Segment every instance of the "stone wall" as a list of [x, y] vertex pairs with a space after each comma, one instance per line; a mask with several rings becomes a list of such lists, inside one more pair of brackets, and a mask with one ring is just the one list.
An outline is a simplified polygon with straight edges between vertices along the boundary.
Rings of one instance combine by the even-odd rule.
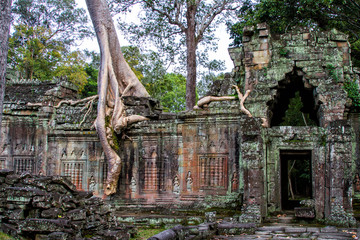
[[[335, 30], [327, 31], [316, 31], [305, 28], [297, 28], [286, 34], [276, 35], [270, 34], [270, 30], [266, 24], [259, 24], [255, 27], [248, 27], [244, 29], [243, 48], [228, 49], [235, 65], [236, 77], [246, 89], [252, 90], [246, 106], [254, 116], [268, 119], [271, 126], [276, 125], [274, 119], [286, 109], [286, 105], [281, 105], [284, 100], [282, 97], [289, 88], [293, 91], [297, 87], [303, 99], [310, 98], [307, 105], [315, 108], [307, 110], [317, 118], [320, 126], [326, 126], [332, 121], [345, 119], [347, 111], [347, 97], [342, 85], [345, 79], [352, 78], [354, 74], [351, 66], [349, 44], [347, 40], [347, 36]], [[299, 78], [300, 86], [293, 83]], [[282, 106], [279, 110], [276, 106]], [[312, 113], [313, 109], [317, 112]]]
[[59, 177], [34, 176], [26, 172], [20, 175], [15, 175], [12, 171], [0, 170], [0, 217], [1, 231], [16, 237], [23, 239], [128, 239], [129, 235], [125, 227], [117, 223], [110, 206], [104, 203], [102, 199], [95, 197], [92, 193], [83, 191], [77, 191], [75, 187], [67, 178]]
[[[154, 99], [129, 97], [124, 98], [127, 113], [144, 115], [152, 120], [133, 125], [122, 135], [117, 137], [117, 150], [123, 161], [118, 191], [108, 199], [119, 209], [162, 209], [196, 210], [217, 207], [229, 208], [241, 205], [243, 215], [237, 220], [259, 222], [270, 213], [284, 210], [284, 192], [281, 158], [283, 153], [305, 153], [310, 158], [312, 183], [310, 200], [314, 202], [315, 218], [337, 219], [341, 214], [347, 222], [353, 219], [346, 212], [351, 212], [352, 184], [355, 166], [355, 152], [359, 145], [348, 122], [350, 102], [341, 86], [345, 79], [354, 77], [349, 59], [349, 47], [346, 36], [336, 31], [320, 32], [304, 29], [295, 29], [290, 33], [278, 36], [272, 35], [266, 25], [261, 24], [254, 28], [244, 29], [244, 47], [229, 50], [235, 65], [234, 73], [226, 74], [224, 80], [215, 82], [209, 94], [217, 96], [233, 94], [232, 84], [238, 84], [242, 90], [252, 90], [244, 105], [255, 117], [248, 117], [241, 112], [238, 100], [211, 103], [199, 110], [174, 114], [162, 112], [160, 106]], [[39, 105], [27, 104], [23, 100], [14, 102], [16, 91], [10, 91], [4, 106], [4, 116], [0, 149], [0, 166], [20, 172], [26, 170], [45, 175], [67, 175], [78, 189], [101, 195], [107, 171], [107, 164], [95, 131], [92, 126], [96, 113], [96, 104], [84, 120], [84, 116], [88, 109], [84, 104], [73, 106], [65, 104], [55, 109], [55, 105], [68, 94], [53, 94], [54, 100]], [[298, 90], [304, 105], [303, 111], [314, 121], [316, 126], [279, 126], [289, 102]], [[68, 87], [60, 85], [53, 91], [39, 85], [43, 92], [73, 91]]]

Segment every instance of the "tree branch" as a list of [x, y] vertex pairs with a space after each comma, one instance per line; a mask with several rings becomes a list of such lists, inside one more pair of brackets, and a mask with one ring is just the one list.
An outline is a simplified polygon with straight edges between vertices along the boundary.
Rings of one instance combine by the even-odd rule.
[[217, 16], [224, 10], [227, 2], [225, 0], [222, 2], [223, 3], [212, 7], [210, 11], [204, 17], [199, 29], [198, 34], [196, 37], [196, 42], [198, 43], [202, 40], [204, 32], [208, 28], [215, 18]]
[[198, 101], [198, 102], [194, 107], [193, 109], [199, 109], [203, 106], [210, 103], [210, 102], [217, 101], [223, 101], [234, 100], [237, 98], [233, 96], [224, 96], [220, 97], [214, 96], [206, 96], [202, 98]]
[[[91, 96], [83, 99], [77, 100], [63, 100], [59, 102], [56, 106], [54, 106], [55, 109], [59, 108], [62, 104], [68, 104], [72, 106], [76, 105], [80, 103], [91, 101], [97, 98], [99, 96], [97, 95], [93, 95], [95, 96]], [[30, 104], [32, 103], [28, 103], [27, 105], [31, 106]]]
[[[160, 14], [165, 16], [168, 20], [170, 24], [178, 26], [181, 30], [183, 32], [187, 31], [186, 30], [186, 27], [177, 19], [175, 17], [175, 21], [174, 18], [173, 20], [169, 13], [161, 10], [155, 7], [153, 2], [151, 1], [146, 1], [146, 0], [143, 2], [147, 3], [150, 8], [154, 11]], [[181, 11], [181, 9], [180, 9], [176, 11]]]
[[252, 114], [244, 107], [244, 103], [249, 94], [250, 94], [251, 90], [247, 90], [244, 96], [243, 95], [240, 90], [238, 86], [237, 85], [233, 85], [233, 87], [235, 87], [238, 94], [238, 96], [240, 100], [240, 107], [241, 111], [247, 115], [247, 116], [252, 117]]

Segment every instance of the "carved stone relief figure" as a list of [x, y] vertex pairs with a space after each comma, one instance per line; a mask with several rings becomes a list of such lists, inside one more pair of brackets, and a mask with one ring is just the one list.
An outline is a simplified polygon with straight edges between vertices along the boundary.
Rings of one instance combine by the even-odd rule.
[[232, 192], [236, 192], [238, 189], [239, 185], [239, 181], [237, 172], [235, 171], [233, 174], [231, 182], [232, 182], [231, 192], [232, 190]]
[[187, 177], [186, 180], [186, 184], [187, 192], [192, 192], [193, 178], [191, 176], [191, 171], [188, 171]]
[[96, 182], [94, 177], [92, 174], [89, 180], [89, 191], [94, 193], [95, 191], [96, 186]]
[[136, 178], [135, 180], [134, 175], [131, 180], [130, 189], [131, 189], [131, 193], [136, 193], [137, 187]]
[[177, 195], [181, 194], [180, 193], [180, 184], [178, 176], [177, 175], [174, 177], [173, 184], [173, 193]]

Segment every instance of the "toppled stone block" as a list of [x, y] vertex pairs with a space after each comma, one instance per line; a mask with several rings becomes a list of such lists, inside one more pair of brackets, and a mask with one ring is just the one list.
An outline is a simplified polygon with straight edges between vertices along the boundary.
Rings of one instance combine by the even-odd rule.
[[52, 205], [50, 201], [49, 196], [34, 196], [33, 199], [32, 203], [33, 207], [45, 209], [47, 209], [51, 208]]
[[69, 219], [73, 221], [84, 220], [86, 219], [86, 210], [84, 209], [75, 209], [70, 211], [65, 215], [69, 218]]
[[22, 222], [19, 224], [20, 228], [21, 231], [26, 232], [60, 232], [66, 230], [71, 232], [70, 223], [68, 220], [62, 219], [26, 219], [26, 220]]
[[169, 230], [166, 230], [155, 235], [149, 238], [148, 240], [169, 240], [176, 239], [176, 233], [171, 229], [167, 229]]
[[102, 238], [102, 239], [107, 240], [122, 240], [129, 239], [129, 234], [126, 232], [120, 230], [114, 231], [108, 231], [110, 230], [101, 232]]
[[11, 185], [15, 183], [19, 182], [19, 180], [18, 175], [12, 174], [7, 174], [5, 181], [5, 183]]
[[295, 210], [295, 216], [301, 218], [315, 218], [315, 212], [313, 208], [311, 207], [297, 207], [293, 209]]
[[69, 235], [68, 233], [60, 232], [56, 232], [49, 234], [47, 237], [48, 240], [67, 240], [69, 239]]
[[14, 209], [16, 210], [9, 211], [9, 217], [7, 217], [11, 220], [21, 220], [25, 219], [24, 210], [22, 209]]
[[63, 213], [63, 211], [61, 209], [57, 208], [50, 208], [52, 209], [44, 210], [41, 212], [41, 217], [48, 219], [56, 219], [60, 217], [62, 217]]

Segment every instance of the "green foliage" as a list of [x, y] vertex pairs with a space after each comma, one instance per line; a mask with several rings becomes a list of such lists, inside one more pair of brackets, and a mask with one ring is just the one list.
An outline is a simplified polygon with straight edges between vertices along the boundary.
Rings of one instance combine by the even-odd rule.
[[359, 45], [360, 21], [358, 16], [360, 15], [360, 5], [358, 1], [348, 0], [261, 0], [255, 1], [247, 0], [244, 4], [238, 16], [238, 21], [235, 25], [228, 24], [231, 37], [233, 40], [232, 46], [241, 46], [244, 26], [252, 26], [258, 23], [266, 22], [273, 33], [284, 33], [289, 31], [295, 26], [302, 26], [312, 28], [319, 28], [327, 30], [335, 28], [349, 35], [352, 48], [352, 55], [354, 66], [360, 66], [360, 50]]
[[352, 101], [352, 105], [355, 109], [359, 110], [360, 108], [360, 99], [359, 86], [357, 82], [358, 81], [352, 80], [346, 80], [343, 86], [348, 95], [348, 96]]
[[205, 72], [200, 73], [201, 79], [197, 83], [197, 93], [198, 93], [200, 97], [205, 96], [206, 94], [209, 90], [209, 88], [215, 80], [220, 80], [224, 79], [224, 73], [217, 74], [214, 72], [219, 72], [225, 70], [225, 65], [223, 61], [215, 60], [213, 60], [205, 64], [206, 69], [208, 70]]
[[283, 118], [283, 122], [279, 125], [282, 126], [316, 126], [315, 122], [309, 118], [309, 114], [305, 113], [304, 113], [300, 110], [303, 108], [303, 104], [301, 100], [300, 93], [297, 91], [294, 98], [290, 99], [290, 101], [287, 109]]
[[54, 77], [61, 77], [66, 76], [68, 80], [78, 86], [80, 91], [82, 90], [84, 85], [86, 82], [86, 73], [84, 69], [85, 62], [82, 54], [78, 51], [66, 51], [66, 44], [63, 42], [52, 38], [53, 34], [52, 30], [40, 26], [34, 27], [21, 24], [14, 26], [15, 30], [9, 40], [8, 67], [17, 72], [20, 78], [46, 80], [52, 79]]
[[[360, 110], [360, 91], [358, 82], [354, 79], [345, 79], [343, 86], [344, 90], [347, 92], [347, 96], [352, 100], [352, 106], [356, 111]], [[336, 68], [332, 65], [328, 64], [327, 66], [328, 72], [329, 70], [329, 75], [335, 82], [339, 82], [339, 75]]]
[[4, 233], [0, 232], [0, 240], [14, 240], [16, 239]]
[[160, 100], [160, 102], [165, 111], [173, 112], [177, 112], [185, 110], [186, 83], [186, 79], [183, 75], [175, 73], [166, 73], [163, 77], [159, 79], [155, 82], [145, 85], [150, 95]]
[[[126, 32], [128, 37], [132, 43], [138, 46], [143, 46], [145, 41], [150, 42], [156, 47], [166, 63], [181, 63], [181, 65], [186, 66], [187, 50], [189, 50], [186, 42], [186, 38], [194, 40], [194, 46], [196, 53], [197, 61], [197, 65], [208, 62], [208, 58], [207, 51], [212, 50], [217, 48], [216, 39], [214, 33], [219, 24], [230, 19], [229, 15], [242, 4], [242, 0], [200, 1], [169, 1], [161, 0], [157, 1], [149, 0], [114, 0], [119, 4], [114, 7], [114, 11], [132, 14], [132, 7], [136, 4], [141, 8], [142, 12], [139, 16], [139, 21], [136, 23], [133, 22], [128, 24], [119, 19], [119, 24], [122, 31]], [[195, 18], [186, 18], [190, 8], [194, 9], [196, 13]], [[199, 51], [198, 44], [206, 45], [207, 46]], [[196, 26], [194, 31], [188, 26], [192, 24]], [[189, 22], [194, 20], [194, 24]]]
[[97, 93], [97, 82], [98, 74], [99, 70], [95, 68], [91, 65], [90, 64], [86, 64], [85, 69], [85, 71], [87, 75], [88, 76], [86, 86], [85, 84], [84, 89], [82, 92], [82, 97], [84, 98], [98, 94]]
[[145, 57], [141, 55], [140, 52], [139, 48], [134, 46], [125, 46], [120, 48], [124, 56], [126, 61], [139, 80], [140, 80], [144, 77], [141, 71], [138, 70], [140, 61]]
[[51, 79], [53, 74], [52, 71], [56, 66], [58, 62], [62, 60], [62, 53], [66, 50], [63, 42], [52, 39], [51, 36], [53, 34], [51, 30], [40, 26], [36, 27], [33, 27], [21, 24], [14, 26], [15, 30], [9, 40], [8, 64], [10, 68], [17, 70], [21, 78], [25, 78], [30, 79], [35, 78], [43, 80], [47, 79]]
[[140, 53], [140, 51], [137, 47], [131, 46], [126, 47], [121, 47], [125, 58], [131, 68], [145, 87], [150, 95], [151, 96], [159, 100], [165, 111], [176, 112], [181, 111], [185, 109], [186, 83], [185, 77], [180, 74], [172, 73], [167, 73], [162, 60], [159, 54], [153, 51], [149, 51], [145, 53]]
[[56, 77], [64, 77], [79, 87], [79, 92], [83, 89], [86, 82], [87, 76], [85, 69], [85, 63], [84, 56], [78, 51], [71, 51], [70, 48], [74, 45], [76, 40], [81, 39], [91, 34], [86, 24], [87, 18], [84, 9], [76, 8], [76, 4], [74, 0], [55, 1], [51, 0], [16, 0], [13, 5], [14, 29], [9, 41], [8, 67], [11, 72], [15, 72], [20, 78], [46, 80]]
[[289, 173], [292, 184], [292, 189], [294, 192], [294, 199], [300, 200], [307, 199], [310, 193], [311, 185], [311, 161], [309, 160], [289, 160], [288, 165], [288, 171], [291, 170]]
[[329, 76], [337, 83], [339, 82], [339, 75], [337, 71], [336, 67], [330, 64], [327, 64], [326, 68], [328, 71]]
[[282, 48], [279, 50], [279, 54], [284, 57], [286, 57], [289, 52], [290, 51], [284, 48]]
[[130, 240], [145, 240], [167, 229], [163, 228], [139, 228], [135, 236], [131, 237]]
[[86, 71], [85, 70], [85, 61], [81, 52], [77, 51], [73, 51], [63, 56], [61, 63], [56, 67], [54, 71], [54, 75], [55, 77], [59, 77], [66, 76], [68, 80], [74, 84], [79, 87], [79, 92], [83, 92], [82, 91], [87, 82], [87, 78], [88, 76]]
[[351, 43], [351, 55], [353, 66], [360, 67], [360, 40], [356, 40], [356, 41]]
[[12, 15], [14, 19], [14, 25], [22, 24], [31, 27], [41, 27], [46, 29], [50, 29], [53, 33], [52, 39], [64, 42], [66, 45], [73, 44], [75, 40], [82, 39], [92, 33], [87, 23], [87, 15], [85, 10], [77, 7], [75, 0], [60, 0], [62, 1], [54, 0], [13, 0]]
[[86, 58], [90, 58], [90, 62], [85, 64], [85, 68], [84, 69], [87, 75], [87, 82], [84, 87], [84, 89], [81, 93], [82, 97], [84, 98], [98, 94], [97, 93], [97, 82], [99, 70], [100, 60], [100, 54], [96, 52], [92, 51], [91, 52], [86, 50], [84, 51]]

